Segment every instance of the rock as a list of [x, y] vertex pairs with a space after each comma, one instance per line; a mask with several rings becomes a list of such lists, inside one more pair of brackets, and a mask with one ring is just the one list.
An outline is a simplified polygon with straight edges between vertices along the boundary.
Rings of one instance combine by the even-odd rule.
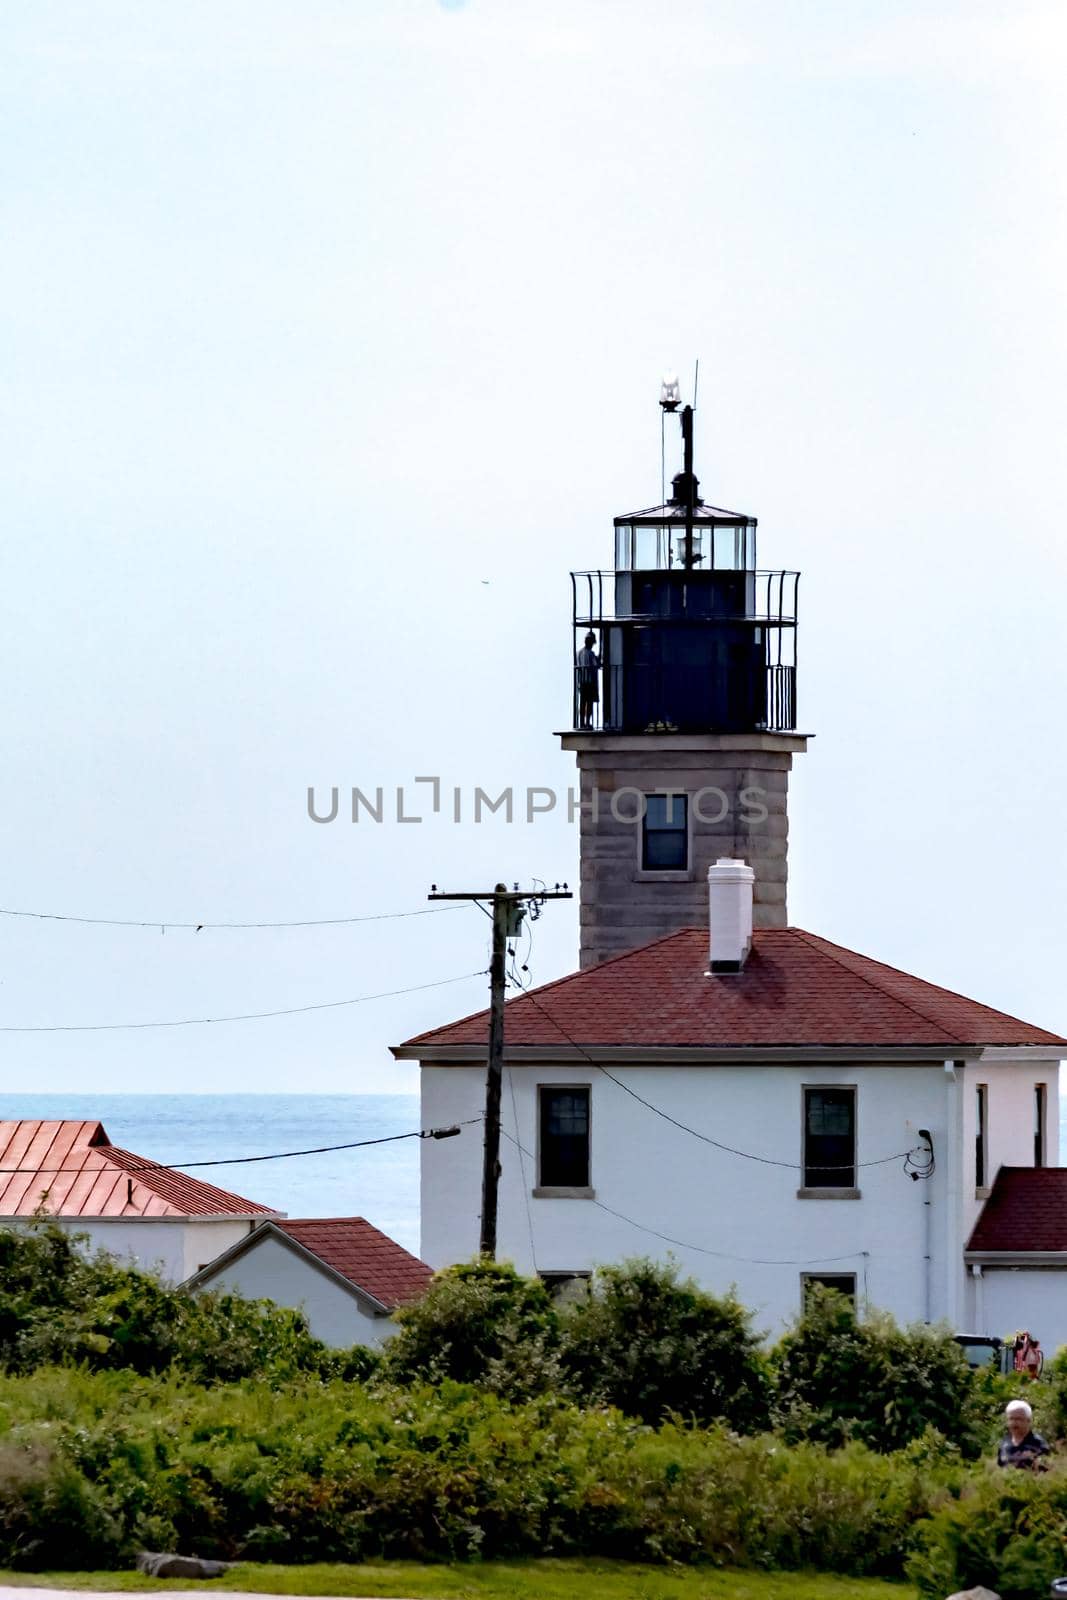
[[150, 1576], [161, 1578], [210, 1579], [220, 1577], [228, 1568], [229, 1563], [176, 1554], [141, 1551], [136, 1558], [136, 1569]]
[[1000, 1596], [996, 1592], [980, 1585], [967, 1590], [959, 1591], [947, 1600], [1000, 1600]]

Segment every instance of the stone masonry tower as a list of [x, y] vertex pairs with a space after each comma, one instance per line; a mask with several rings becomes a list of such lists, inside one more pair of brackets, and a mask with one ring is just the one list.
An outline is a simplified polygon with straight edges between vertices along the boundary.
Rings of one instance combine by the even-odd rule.
[[[794, 753], [805, 751], [808, 736], [796, 732], [796, 572], [756, 569], [756, 518], [704, 504], [693, 469], [693, 410], [681, 409], [684, 461], [666, 504], [615, 518], [615, 569], [571, 574], [575, 646], [573, 729], [561, 734], [563, 748], [576, 752], [580, 781], [580, 961], [584, 968], [684, 926], [703, 925], [708, 918], [707, 870], [721, 855], [744, 859], [755, 871], [754, 925], [762, 928], [786, 926], [788, 779]], [[667, 380], [660, 400], [665, 414], [679, 411], [678, 384]]]

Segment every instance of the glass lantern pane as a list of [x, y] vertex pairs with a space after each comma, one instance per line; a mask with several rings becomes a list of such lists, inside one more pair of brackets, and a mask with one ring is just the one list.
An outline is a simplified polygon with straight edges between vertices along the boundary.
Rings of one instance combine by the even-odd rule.
[[636, 546], [634, 566], [638, 570], [652, 570], [656, 568], [657, 544], [657, 536], [660, 530], [654, 527], [645, 527], [639, 526], [634, 529], [636, 536]]
[[714, 532], [714, 566], [716, 570], [733, 570], [736, 562], [735, 543], [735, 530], [728, 527], [715, 527]]

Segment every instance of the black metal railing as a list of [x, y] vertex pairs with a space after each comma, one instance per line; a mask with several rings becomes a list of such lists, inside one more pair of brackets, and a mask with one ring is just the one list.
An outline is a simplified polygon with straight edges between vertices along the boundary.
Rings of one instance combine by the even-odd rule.
[[[758, 731], [789, 732], [796, 730], [796, 668], [792, 665], [766, 665], [759, 676], [738, 682], [718, 697], [719, 714], [700, 724], [701, 731], [716, 732]], [[596, 699], [584, 699], [581, 673], [575, 666], [572, 723], [575, 731], [634, 732], [697, 731], [691, 719], [683, 725], [673, 720], [668, 708], [663, 715], [638, 722], [626, 719], [622, 666], [605, 666], [599, 675]], [[662, 680], [648, 684], [648, 697], [668, 707]]]
[[[690, 620], [701, 624], [709, 619], [786, 627], [796, 627], [799, 572], [786, 570], [720, 571], [691, 575], [692, 582], [678, 568], [669, 574], [646, 574], [607, 569], [571, 572], [574, 625], [595, 628], [612, 621]], [[647, 599], [652, 588], [658, 597], [665, 597], [671, 608], [635, 606], [634, 599]], [[703, 600], [710, 590], [714, 597], [710, 606]], [[715, 608], [715, 599], [724, 602], [723, 609]]]
[[[672, 573], [668, 576], [592, 571], [572, 573], [573, 625], [573, 726], [578, 730], [624, 732], [685, 732], [792, 731], [797, 727], [797, 593], [800, 574], [788, 571]], [[585, 652], [589, 633], [595, 667]]]

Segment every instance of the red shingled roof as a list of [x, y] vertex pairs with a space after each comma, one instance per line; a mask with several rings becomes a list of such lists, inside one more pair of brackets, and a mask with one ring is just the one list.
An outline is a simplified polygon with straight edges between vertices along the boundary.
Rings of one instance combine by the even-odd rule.
[[984, 1205], [966, 1248], [968, 1252], [1002, 1252], [1023, 1254], [1033, 1252], [1067, 1252], [1067, 1169], [1002, 1167], [998, 1172], [991, 1192]]
[[[289, 1236], [311, 1254], [389, 1309], [416, 1299], [426, 1290], [433, 1275], [430, 1267], [361, 1217], [271, 1220], [271, 1227]], [[246, 1248], [250, 1248], [257, 1236], [253, 1233]]]
[[153, 1166], [146, 1158], [112, 1145], [101, 1122], [68, 1120], [0, 1120], [0, 1216], [30, 1216], [41, 1206], [55, 1217], [151, 1217], [274, 1216], [272, 1209], [172, 1169]]
[[[1066, 1039], [844, 948], [798, 928], [757, 931], [742, 973], [708, 978], [708, 931], [688, 928], [509, 1001], [506, 1012], [507, 1046], [567, 1047], [569, 1036], [583, 1046], [641, 1046], [704, 1048], [819, 1046], [951, 1047], [967, 1045], [1067, 1045]], [[485, 1046], [488, 1012], [416, 1036], [399, 1049], [417, 1054], [419, 1047], [459, 1045]]]

